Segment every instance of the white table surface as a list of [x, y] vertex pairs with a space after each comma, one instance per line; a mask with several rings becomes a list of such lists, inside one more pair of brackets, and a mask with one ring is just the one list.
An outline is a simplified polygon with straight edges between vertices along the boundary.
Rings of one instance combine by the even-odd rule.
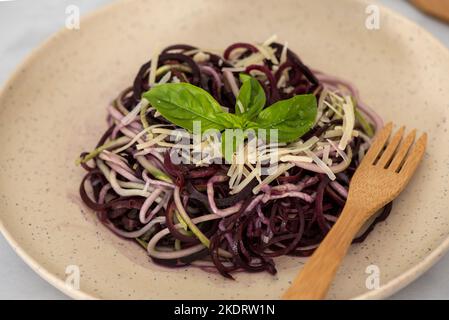
[[[0, 0], [0, 84], [4, 83], [13, 70], [33, 48], [37, 46], [50, 35], [64, 26], [65, 16], [65, 8], [71, 4], [79, 5], [82, 15], [104, 4], [111, 2], [111, 0], [20, 0], [10, 1]], [[2, 236], [0, 236], [0, 299], [67, 299], [67, 297], [42, 279], [27, 266], [13, 251]], [[416, 281], [393, 296], [392, 299], [449, 299], [449, 255], [447, 255], [429, 271]], [[439, 22], [419, 12], [404, 0], [381, 0], [380, 2], [415, 21], [433, 34], [449, 47], [449, 26]]]

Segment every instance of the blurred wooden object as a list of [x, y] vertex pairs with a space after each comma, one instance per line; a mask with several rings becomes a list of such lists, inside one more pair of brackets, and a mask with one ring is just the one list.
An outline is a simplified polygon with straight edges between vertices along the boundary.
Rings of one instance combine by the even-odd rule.
[[432, 15], [448, 23], [449, 23], [449, 0], [410, 0], [410, 2], [421, 10], [428, 14]]

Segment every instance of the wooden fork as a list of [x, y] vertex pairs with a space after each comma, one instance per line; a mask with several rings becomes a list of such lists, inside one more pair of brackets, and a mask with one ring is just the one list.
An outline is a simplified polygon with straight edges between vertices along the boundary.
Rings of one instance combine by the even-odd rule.
[[324, 299], [327, 292], [340, 264], [344, 257], [353, 239], [364, 223], [380, 209], [395, 198], [405, 187], [414, 173], [424, 154], [428, 135], [424, 133], [412, 147], [415, 139], [416, 130], [414, 130], [401, 142], [404, 132], [404, 126], [399, 129], [389, 141], [393, 125], [389, 122], [379, 133], [352, 178], [346, 204], [339, 218], [320, 245], [299, 273], [291, 286], [281, 298], [286, 299]]

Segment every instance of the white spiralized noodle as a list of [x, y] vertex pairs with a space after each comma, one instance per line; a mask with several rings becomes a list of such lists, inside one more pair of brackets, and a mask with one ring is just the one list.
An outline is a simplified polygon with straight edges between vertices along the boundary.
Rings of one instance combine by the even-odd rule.
[[214, 197], [214, 191], [213, 184], [217, 182], [221, 182], [225, 181], [229, 178], [225, 176], [212, 176], [207, 183], [207, 191], [208, 201], [211, 209], [213, 213], [223, 217], [236, 213], [241, 209], [242, 205], [242, 201], [239, 202], [234, 205], [229, 207], [225, 209], [218, 209], [215, 202]]
[[106, 162], [110, 168], [114, 171], [127, 179], [131, 182], [139, 183], [143, 183], [143, 181], [135, 176], [133, 175], [135, 174], [129, 173], [129, 172], [118, 165], [113, 163], [110, 163]]
[[134, 231], [130, 232], [124, 231], [115, 227], [112, 223], [112, 222], [107, 223], [106, 226], [112, 230], [115, 233], [123, 237], [128, 238], [137, 238], [143, 235], [150, 230], [151, 230], [151, 228], [157, 224], [165, 224], [167, 218], [163, 217], [156, 217], [143, 227], [141, 229]]
[[[299, 167], [313, 172], [321, 173], [325, 173], [325, 171], [317, 165], [308, 163], [295, 162], [294, 164]], [[330, 169], [334, 174], [339, 173], [345, 170], [346, 170], [350, 163], [349, 161], [343, 161], [339, 163], [340, 164], [329, 166]], [[350, 147], [348, 145], [347, 150], [347, 155], [349, 159], [352, 159], [352, 151]]]
[[[105, 225], [115, 233], [120, 236], [127, 238], [137, 238], [143, 235], [151, 229], [155, 225], [159, 223], [165, 224], [166, 218], [164, 217], [156, 217], [140, 229], [135, 231], [130, 232], [119, 229], [108, 219]], [[100, 204], [104, 204], [107, 192], [113, 187], [109, 184], [104, 185], [102, 189], [100, 190], [98, 202]]]
[[142, 224], [145, 224], [149, 222], [153, 217], [153, 212], [151, 212], [147, 217], [147, 212], [148, 210], [155, 201], [158, 196], [163, 192], [163, 188], [156, 188], [146, 199], [140, 209], [139, 215], [139, 219]]

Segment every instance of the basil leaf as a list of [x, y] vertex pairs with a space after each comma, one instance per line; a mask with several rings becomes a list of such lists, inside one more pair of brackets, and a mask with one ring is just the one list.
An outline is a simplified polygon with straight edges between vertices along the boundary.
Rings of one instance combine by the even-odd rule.
[[237, 116], [223, 111], [219, 103], [206, 91], [193, 85], [186, 83], [170, 83], [158, 85], [152, 88], [143, 95], [158, 112], [166, 119], [174, 124], [186, 129], [192, 132], [194, 121], [201, 121], [201, 132], [211, 129], [215, 129], [221, 131], [227, 128], [240, 128], [243, 124], [242, 120]]
[[[315, 96], [311, 94], [304, 95], [298, 95], [286, 100], [282, 100], [261, 111], [251, 126], [268, 130], [273, 129], [278, 129], [278, 142], [289, 142], [294, 141], [310, 130], [313, 125], [314, 124], [317, 112], [317, 102]], [[267, 133], [267, 137], [269, 137], [269, 130]]]
[[242, 85], [240, 89], [236, 104], [235, 109], [236, 114], [242, 114], [248, 120], [254, 119], [258, 114], [264, 107], [266, 102], [266, 98], [264, 90], [259, 81], [252, 77], [246, 74], [241, 73], [240, 78]]
[[225, 129], [232, 129], [243, 128], [245, 123], [245, 121], [241, 116], [223, 111], [221, 113], [217, 113], [216, 115], [217, 119], [218, 119], [224, 123], [228, 124]]

